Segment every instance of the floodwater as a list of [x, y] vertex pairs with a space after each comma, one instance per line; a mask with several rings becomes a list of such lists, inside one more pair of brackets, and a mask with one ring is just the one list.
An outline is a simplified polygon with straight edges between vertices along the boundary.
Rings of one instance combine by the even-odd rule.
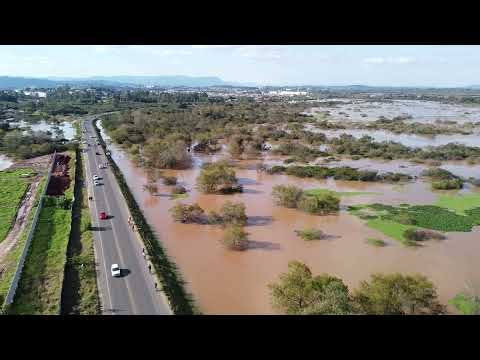
[[[394, 100], [390, 102], [382, 102], [359, 100], [346, 99], [342, 103], [332, 107], [311, 108], [310, 113], [330, 111], [330, 119], [335, 120], [348, 119], [346, 120], [369, 122], [377, 120], [381, 115], [390, 118], [401, 116], [412, 116], [411, 121], [427, 123], [433, 123], [437, 120], [451, 120], [456, 121], [461, 124], [467, 122], [476, 122], [480, 121], [480, 107], [464, 105], [444, 104], [439, 102], [414, 100]], [[343, 99], [335, 99], [336, 102]]]
[[[52, 132], [53, 136], [55, 136], [54, 128], [56, 124], [48, 123], [43, 120], [37, 123], [31, 123], [23, 120], [19, 122], [11, 122], [10, 125], [21, 128], [25, 128], [29, 127], [33, 131], [48, 131]], [[68, 140], [72, 140], [75, 136], [76, 131], [72, 123], [65, 121], [56, 125], [64, 132], [62, 137]]]
[[[427, 241], [423, 247], [416, 249], [408, 248], [365, 226], [362, 220], [348, 214], [344, 209], [349, 204], [370, 202], [426, 204], [435, 201], [437, 195], [430, 191], [430, 184], [418, 181], [403, 186], [400, 192], [393, 185], [344, 181], [301, 179], [283, 175], [270, 175], [255, 171], [255, 161], [237, 161], [236, 172], [246, 192], [233, 195], [204, 195], [195, 190], [195, 180], [199, 173], [198, 167], [202, 162], [220, 158], [217, 156], [195, 156], [195, 169], [176, 171], [165, 171], [165, 175], [177, 176], [180, 183], [188, 189], [188, 198], [181, 200], [170, 200], [169, 188], [158, 181], [158, 194], [152, 195], [142, 189], [147, 182], [147, 176], [144, 171], [133, 164], [122, 150], [114, 145], [109, 145], [114, 159], [121, 169], [133, 193], [149, 222], [158, 234], [160, 240], [179, 267], [202, 312], [208, 314], [273, 314], [267, 284], [277, 280], [280, 273], [287, 271], [288, 262], [294, 260], [304, 261], [315, 274], [328, 273], [342, 278], [350, 288], [357, 288], [359, 281], [368, 279], [371, 274], [377, 272], [423, 273], [437, 286], [441, 301], [445, 303], [459, 292], [469, 288], [480, 289], [480, 268], [477, 263], [480, 250], [480, 226], [469, 233], [449, 233], [446, 241]], [[219, 209], [226, 200], [244, 201], [249, 219], [246, 229], [250, 235], [251, 247], [242, 253], [225, 249], [220, 243], [223, 231], [219, 226], [174, 223], [168, 211], [177, 202], [198, 203], [206, 212]], [[376, 192], [374, 194], [342, 198], [340, 215], [315, 216], [293, 209], [287, 209], [274, 205], [271, 195], [272, 187], [280, 184], [293, 184], [305, 189], [322, 187], [342, 191]], [[306, 242], [297, 237], [294, 230], [317, 226], [330, 236], [325, 240]], [[365, 243], [367, 237], [382, 238], [388, 243], [385, 248], [377, 248]], [[270, 157], [266, 162], [279, 160]]]
[[410, 147], [415, 147], [438, 146], [445, 145], [449, 143], [455, 143], [475, 147], [480, 147], [480, 133], [475, 133], [468, 135], [462, 135], [458, 134], [454, 135], [444, 135], [428, 136], [412, 134], [397, 134], [389, 131], [379, 130], [356, 129], [324, 130], [316, 128], [311, 125], [306, 125], [306, 130], [313, 132], [317, 132], [323, 133], [329, 138], [337, 138], [344, 134], [352, 135], [354, 137], [358, 139], [367, 135], [372, 137], [376, 142], [391, 141], [397, 142]]
[[9, 168], [13, 163], [13, 161], [4, 155], [0, 154], [0, 171]]

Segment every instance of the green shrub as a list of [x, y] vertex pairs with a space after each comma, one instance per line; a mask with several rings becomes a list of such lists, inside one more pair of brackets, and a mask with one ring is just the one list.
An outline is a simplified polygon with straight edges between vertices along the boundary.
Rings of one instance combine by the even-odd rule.
[[237, 179], [233, 168], [225, 162], [219, 162], [215, 163], [208, 163], [204, 165], [197, 179], [197, 185], [200, 191], [207, 193], [225, 193], [241, 191], [241, 186], [237, 186]]
[[374, 246], [378, 247], [382, 247], [386, 246], [386, 242], [380, 239], [372, 238], [367, 238], [367, 243]]
[[295, 233], [304, 240], [308, 241], [315, 240], [320, 240], [325, 237], [325, 235], [323, 231], [319, 229], [311, 228], [306, 228], [308, 229], [300, 230], [295, 230]]
[[272, 195], [276, 204], [282, 206], [289, 208], [296, 208], [297, 204], [301, 197], [303, 193], [301, 189], [292, 185], [288, 186], [282, 185], [277, 185], [273, 187]]
[[228, 249], [241, 251], [242, 250], [246, 250], [248, 247], [248, 233], [244, 231], [242, 227], [238, 225], [229, 225], [225, 230], [222, 240], [222, 242]]
[[448, 180], [441, 180], [432, 182], [432, 189], [439, 190], [444, 190], [459, 189], [463, 188], [464, 181], [461, 179], [452, 179]]
[[298, 208], [304, 211], [315, 214], [325, 214], [337, 211], [339, 210], [340, 199], [338, 196], [328, 193], [323, 193], [313, 196], [303, 195], [298, 202]]
[[173, 176], [167, 176], [163, 178], [163, 181], [165, 185], [176, 185], [177, 183], [177, 178]]
[[225, 202], [220, 211], [220, 215], [222, 219], [224, 224], [241, 225], [246, 225], [247, 221], [247, 217], [245, 213], [245, 206], [242, 202], [235, 203], [228, 201]]
[[174, 220], [178, 222], [185, 223], [197, 223], [202, 221], [203, 219], [204, 210], [197, 204], [187, 205], [179, 203], [173, 207], [169, 210], [171, 213]]

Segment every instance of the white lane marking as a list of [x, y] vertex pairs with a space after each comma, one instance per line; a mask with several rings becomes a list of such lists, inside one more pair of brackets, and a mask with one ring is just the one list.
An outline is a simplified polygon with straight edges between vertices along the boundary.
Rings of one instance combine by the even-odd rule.
[[[115, 241], [115, 245], [121, 261], [123, 265], [124, 264], [126, 263], [122, 254], [121, 248], [118, 245], [118, 241], [117, 243], [118, 238], [117, 233], [115, 230], [115, 225], [111, 222], [109, 223], [111, 223]], [[125, 278], [125, 283], [127, 288], [128, 296], [129, 294], [130, 301], [134, 309], [134, 313], [138, 313], [138, 310], [135, 303], [133, 295], [129, 285]], [[108, 200], [108, 197], [103, 186], [105, 186], [106, 185], [102, 185], [102, 189], [107, 207], [108, 213], [111, 214], [111, 208], [110, 204]], [[95, 168], [98, 168], [97, 160], [96, 155], [94, 158]], [[108, 174], [107, 172], [108, 170], [104, 171]], [[116, 179], [113, 180], [116, 181]]]
[[[108, 297], [110, 305], [110, 309], [113, 310], [113, 306], [109, 287], [108, 274], [106, 266], [106, 264], [103, 246], [103, 241], [101, 231], [97, 234], [99, 234], [100, 240], [100, 245], [102, 253], [103, 260], [105, 273], [105, 277], [106, 281]], [[94, 191], [93, 184], [91, 184], [92, 190], [91, 191], [92, 197], [94, 197], [93, 205], [95, 208], [95, 212], [97, 215], [98, 211], [98, 210], [96, 206], [95, 192]], [[89, 166], [87, 166], [87, 171], [89, 174], [89, 179], [91, 179], [90, 163], [90, 159], [87, 153], [87, 161]], [[100, 224], [98, 220], [96, 220], [96, 223], [97, 221], [100, 228]], [[91, 180], [87, 180], [89, 181], [90, 184]], [[94, 218], [96, 218], [95, 215]], [[115, 314], [114, 311], [113, 314]]]

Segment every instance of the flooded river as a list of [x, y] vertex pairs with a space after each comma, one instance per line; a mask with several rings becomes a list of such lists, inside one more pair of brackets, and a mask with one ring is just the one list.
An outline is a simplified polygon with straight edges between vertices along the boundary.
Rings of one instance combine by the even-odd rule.
[[0, 171], [6, 169], [12, 165], [13, 163], [13, 161], [4, 155], [0, 154]]
[[[169, 196], [170, 187], [158, 182], [158, 194], [152, 195], [142, 189], [147, 182], [147, 174], [130, 161], [124, 152], [114, 145], [110, 145], [113, 157], [121, 169], [136, 199], [170, 255], [175, 259], [203, 313], [210, 314], [272, 314], [267, 284], [278, 279], [279, 273], [286, 272], [288, 261], [297, 260], [305, 262], [315, 274], [328, 273], [342, 278], [351, 289], [374, 272], [422, 273], [431, 279], [438, 288], [440, 300], [444, 303], [468, 286], [480, 290], [480, 268], [477, 263], [480, 250], [480, 227], [476, 227], [472, 233], [449, 233], [446, 241], [430, 241], [418, 249], [407, 248], [364, 225], [363, 221], [342, 210], [339, 215], [315, 216], [296, 210], [274, 206], [271, 195], [272, 187], [279, 184], [293, 184], [305, 189], [322, 187], [342, 191], [374, 192], [375, 194], [347, 197], [342, 199], [342, 208], [350, 204], [370, 202], [426, 204], [435, 201], [437, 195], [431, 192], [429, 184], [419, 181], [404, 185], [399, 192], [393, 185], [343, 181], [300, 179], [284, 175], [269, 175], [255, 171], [255, 161], [239, 161], [236, 169], [237, 175], [245, 190], [243, 194], [227, 195], [203, 195], [194, 188], [201, 162], [212, 160], [211, 156], [196, 156], [194, 169], [178, 171], [165, 171], [165, 175], [177, 176], [180, 183], [188, 189], [188, 198], [181, 200], [171, 200]], [[168, 211], [177, 202], [192, 203], [197, 202], [205, 211], [216, 210], [227, 200], [244, 201], [249, 219], [247, 229], [252, 243], [251, 248], [243, 252], [228, 251], [219, 243], [223, 232], [218, 226], [174, 223]], [[294, 230], [317, 226], [329, 235], [327, 240], [306, 242], [297, 237]], [[367, 237], [383, 238], [388, 244], [385, 248], [377, 248], [365, 243]]]
[[433, 123], [437, 120], [451, 120], [456, 121], [460, 124], [467, 122], [476, 122], [480, 121], [480, 107], [476, 106], [445, 104], [439, 102], [415, 100], [394, 100], [389, 102], [385, 102], [345, 99], [331, 99], [342, 103], [332, 107], [326, 107], [314, 108], [307, 112], [311, 113], [329, 111], [332, 120], [340, 120], [344, 119], [352, 121], [357, 121], [370, 122], [378, 120], [380, 116], [391, 118], [402, 116], [411, 116], [413, 121], [427, 123]]

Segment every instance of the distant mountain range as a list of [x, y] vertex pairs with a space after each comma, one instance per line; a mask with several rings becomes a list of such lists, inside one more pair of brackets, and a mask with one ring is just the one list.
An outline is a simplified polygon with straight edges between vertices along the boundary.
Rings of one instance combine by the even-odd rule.
[[[109, 87], [127, 87], [146, 86], [169, 87], [213, 87], [217, 86], [226, 87], [257, 87], [257, 84], [251, 83], [227, 82], [218, 77], [203, 77], [183, 76], [177, 75], [175, 76], [96, 76], [79, 78], [67, 77], [56, 77], [34, 78], [20, 77], [0, 76], [0, 90], [10, 89], [8, 90], [30, 88], [49, 88], [67, 85], [85, 87], [98, 87], [102, 86]], [[433, 89], [436, 87], [414, 86], [408, 87], [353, 85], [332, 86], [312, 85], [290, 85], [288, 86], [265, 86], [262, 88], [275, 88], [279, 89], [284, 88], [309, 88], [354, 91], [376, 91], [410, 89]], [[471, 85], [457, 88], [480, 90], [480, 85]]]
[[222, 86], [252, 86], [252, 84], [243, 84], [231, 82], [227, 82], [217, 77], [202, 77], [180, 76], [100, 76], [80, 78], [62, 77], [32, 78], [18, 77], [0, 76], [0, 89], [21, 89], [29, 87], [40, 88], [49, 88], [65, 85], [88, 86], [111, 86], [115, 87], [130, 86], [147, 86], [170, 87], [199, 87]]

